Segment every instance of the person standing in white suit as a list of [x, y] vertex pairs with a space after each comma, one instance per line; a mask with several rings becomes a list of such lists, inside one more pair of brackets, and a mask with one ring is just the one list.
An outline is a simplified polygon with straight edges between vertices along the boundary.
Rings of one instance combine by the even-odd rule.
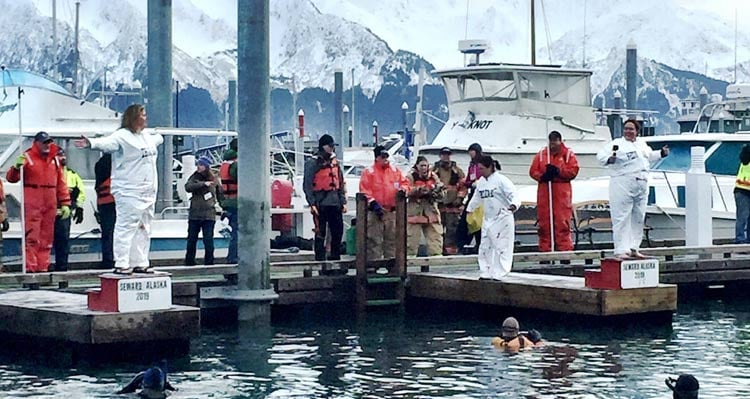
[[475, 211], [479, 206], [483, 206], [483, 218], [481, 234], [481, 242], [478, 254], [478, 261], [480, 269], [480, 279], [489, 279], [500, 280], [511, 271], [515, 238], [515, 225], [513, 213], [520, 207], [520, 200], [515, 187], [509, 179], [497, 171], [498, 167], [496, 162], [489, 156], [484, 155], [478, 160], [481, 177], [477, 182], [476, 190], [466, 209], [468, 213]]
[[149, 273], [149, 258], [151, 224], [154, 214], [158, 184], [156, 163], [157, 159], [157, 147], [164, 142], [162, 135], [142, 133], [147, 123], [145, 108], [139, 104], [133, 104], [123, 113], [121, 128], [107, 136], [99, 138], [87, 138], [83, 136], [75, 142], [78, 148], [88, 148], [112, 154], [111, 192], [115, 199], [117, 217], [114, 232], [114, 256], [116, 273], [125, 274], [136, 272]]
[[607, 146], [599, 151], [597, 155], [598, 161], [609, 170], [610, 177], [609, 192], [610, 211], [613, 229], [614, 253], [615, 257], [622, 258], [642, 256], [638, 250], [642, 240], [648, 193], [648, 173], [651, 163], [669, 155], [669, 149], [666, 145], [660, 150], [653, 150], [644, 142], [637, 139], [640, 129], [640, 124], [636, 120], [630, 119], [623, 124], [623, 137], [612, 140]]

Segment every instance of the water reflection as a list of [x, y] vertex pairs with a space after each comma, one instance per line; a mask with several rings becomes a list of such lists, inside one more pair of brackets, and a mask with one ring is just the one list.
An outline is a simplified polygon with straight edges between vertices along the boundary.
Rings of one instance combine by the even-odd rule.
[[[310, 316], [301, 320], [278, 322], [266, 329], [239, 327], [204, 329], [202, 336], [193, 343], [190, 357], [172, 361], [170, 378], [179, 389], [173, 398], [379, 398], [396, 397], [431, 398], [667, 398], [669, 393], [663, 382], [666, 377], [686, 373], [696, 374], [701, 384], [701, 397], [750, 397], [750, 378], [745, 374], [750, 365], [750, 323], [749, 302], [732, 303], [716, 300], [681, 306], [670, 327], [650, 327], [645, 319], [628, 325], [602, 326], [573, 319], [559, 320], [536, 317], [520, 318], [522, 328], [535, 328], [543, 333], [547, 345], [539, 349], [512, 354], [496, 350], [490, 344], [506, 314], [490, 318], [462, 314], [452, 317], [428, 317], [411, 315], [375, 314], [363, 319]], [[130, 379], [134, 370], [142, 369], [152, 358], [136, 365], [123, 364], [68, 369], [0, 357], [0, 397], [105, 398]]]

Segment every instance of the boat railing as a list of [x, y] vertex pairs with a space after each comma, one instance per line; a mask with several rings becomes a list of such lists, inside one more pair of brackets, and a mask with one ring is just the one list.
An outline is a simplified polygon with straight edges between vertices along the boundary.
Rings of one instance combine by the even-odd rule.
[[170, 206], [164, 208], [159, 214], [159, 219], [168, 219], [167, 215], [173, 215], [177, 216], [187, 214], [189, 210], [189, 206]]
[[[661, 173], [667, 185], [667, 187], [672, 197], [675, 207], [679, 207], [679, 201], [677, 197], [677, 194], [673, 188], [669, 175], [673, 173], [679, 173], [684, 174], [684, 171], [678, 171], [660, 170]], [[729, 212], [728, 204], [725, 198], [720, 184], [718, 179], [718, 175], [711, 173], [711, 176], [717, 191], [724, 211]]]

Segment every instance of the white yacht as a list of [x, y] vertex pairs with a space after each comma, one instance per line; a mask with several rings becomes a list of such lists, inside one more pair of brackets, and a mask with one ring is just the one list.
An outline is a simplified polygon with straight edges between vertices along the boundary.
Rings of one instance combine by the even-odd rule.
[[[437, 160], [441, 147], [449, 147], [453, 150], [454, 158], [461, 166], [468, 165], [467, 147], [474, 142], [479, 143], [485, 152], [500, 161], [503, 173], [517, 184], [532, 184], [528, 171], [534, 154], [547, 145], [547, 136], [550, 131], [557, 130], [562, 134], [566, 145], [576, 153], [581, 169], [579, 176], [583, 178], [602, 175], [602, 170], [595, 158], [596, 152], [611, 139], [609, 127], [597, 125], [597, 115], [592, 105], [590, 80], [592, 72], [588, 70], [564, 68], [557, 66], [537, 66], [513, 64], [481, 64], [477, 62], [460, 68], [438, 70], [432, 73], [442, 79], [448, 102], [449, 118], [432, 143], [419, 148], [420, 155], [425, 155], [432, 161]], [[481, 41], [462, 41], [460, 46], [463, 53], [480, 54], [486, 49]]]

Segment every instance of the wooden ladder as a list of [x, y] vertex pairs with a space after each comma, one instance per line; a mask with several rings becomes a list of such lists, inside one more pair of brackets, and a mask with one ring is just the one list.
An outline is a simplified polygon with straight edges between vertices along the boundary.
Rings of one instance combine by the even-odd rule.
[[[396, 198], [395, 223], [395, 257], [390, 259], [372, 260], [367, 260], [367, 230], [368, 206], [366, 197], [361, 193], [356, 196], [357, 213], [356, 241], [357, 245], [356, 262], [356, 281], [357, 307], [360, 312], [372, 307], [394, 306], [403, 307], [405, 295], [406, 261], [406, 197], [404, 193], [399, 191]], [[385, 267], [386, 273], [378, 272]]]

